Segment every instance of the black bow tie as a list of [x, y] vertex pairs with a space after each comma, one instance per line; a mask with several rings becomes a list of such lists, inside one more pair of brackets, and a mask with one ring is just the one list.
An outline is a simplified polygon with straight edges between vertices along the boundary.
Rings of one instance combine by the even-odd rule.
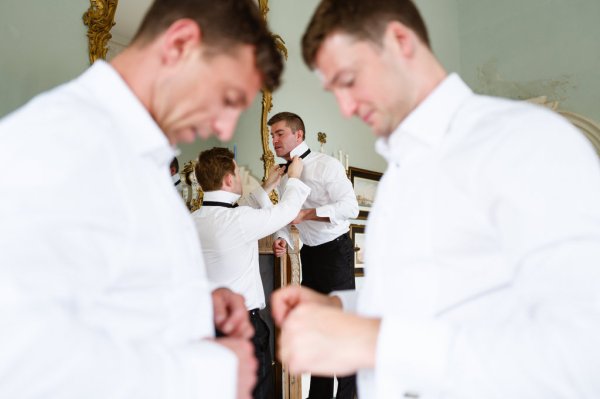
[[203, 201], [202, 206], [216, 206], [230, 208], [235, 208], [239, 206], [237, 203], [233, 204], [221, 202], [213, 201]]
[[[287, 172], [289, 166], [292, 162], [292, 160], [290, 160], [286, 162], [288, 163], [283, 164], [279, 164], [280, 167], [284, 168], [284, 173], [288, 173]], [[311, 151], [312, 150], [308, 149], [299, 157], [302, 159], [304, 159]]]

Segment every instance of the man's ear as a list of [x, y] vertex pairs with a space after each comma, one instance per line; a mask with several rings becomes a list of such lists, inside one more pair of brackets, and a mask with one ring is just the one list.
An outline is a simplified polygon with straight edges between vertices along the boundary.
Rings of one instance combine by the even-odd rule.
[[161, 59], [164, 64], [171, 65], [176, 63], [187, 56], [192, 52], [198, 49], [201, 43], [202, 37], [202, 33], [198, 24], [194, 21], [190, 19], [180, 19], [171, 24], [168, 29], [164, 32], [161, 48]]
[[300, 129], [295, 132], [295, 133], [297, 136], [297, 141], [302, 142], [300, 141], [304, 141], [305, 137], [304, 136], [305, 134], [303, 130]]
[[385, 45], [390, 45], [404, 57], [410, 58], [414, 55], [418, 39], [417, 35], [409, 28], [397, 21], [392, 21], [388, 23], [385, 31], [383, 40]]
[[233, 174], [227, 172], [223, 178], [222, 187], [225, 188], [229, 188], [233, 187], [234, 179], [234, 178]]

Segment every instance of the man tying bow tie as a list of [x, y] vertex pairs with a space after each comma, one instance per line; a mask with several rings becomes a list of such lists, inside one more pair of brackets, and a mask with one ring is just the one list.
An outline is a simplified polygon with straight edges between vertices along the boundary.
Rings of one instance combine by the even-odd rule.
[[[353, 245], [348, 235], [350, 219], [356, 218], [358, 214], [358, 206], [352, 185], [346, 175], [343, 165], [336, 159], [323, 153], [311, 152], [305, 142], [305, 124], [299, 116], [290, 112], [283, 112], [275, 115], [268, 121], [275, 151], [278, 156], [289, 161], [296, 156], [303, 158], [304, 168], [300, 179], [311, 188], [311, 192], [298, 215], [292, 222], [298, 228], [303, 246], [301, 250], [302, 284], [324, 294], [337, 290], [355, 288], [353, 256]], [[333, 398], [333, 378], [311, 377], [309, 398]], [[356, 389], [354, 376], [338, 378], [337, 399], [354, 399]], [[274, 241], [273, 248], [276, 256], [284, 256], [287, 243], [292, 244], [287, 228], [276, 232], [278, 239]], [[287, 190], [285, 175], [278, 188], [280, 194], [285, 194]]]

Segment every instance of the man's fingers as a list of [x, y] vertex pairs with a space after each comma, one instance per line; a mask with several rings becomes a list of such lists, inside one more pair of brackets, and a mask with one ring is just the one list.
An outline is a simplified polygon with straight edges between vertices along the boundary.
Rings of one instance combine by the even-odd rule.
[[273, 293], [271, 301], [272, 311], [273, 318], [277, 325], [282, 325], [290, 310], [294, 308], [299, 302], [299, 297], [294, 287], [289, 287], [287, 288], [281, 289]]
[[224, 327], [226, 330], [222, 331], [233, 337], [249, 339], [254, 335], [254, 329], [251, 323], [250, 323], [248, 315], [246, 311], [241, 314], [237, 312], [231, 315]]
[[214, 290], [212, 295], [213, 303], [214, 321], [216, 325], [220, 328], [222, 323], [226, 320], [227, 316], [227, 307], [226, 303], [223, 299], [222, 296], [217, 293], [218, 290]]

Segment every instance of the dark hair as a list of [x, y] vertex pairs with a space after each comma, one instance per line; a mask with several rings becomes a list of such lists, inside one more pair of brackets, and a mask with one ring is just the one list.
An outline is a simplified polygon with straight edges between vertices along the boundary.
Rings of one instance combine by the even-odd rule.
[[177, 158], [175, 156], [170, 164], [170, 169], [172, 169], [174, 168], [176, 173], [179, 172], [179, 163]]
[[388, 23], [392, 21], [398, 21], [412, 30], [426, 46], [430, 47], [429, 38], [425, 24], [415, 4], [410, 0], [322, 0], [312, 17], [302, 39], [302, 47], [304, 62], [313, 69], [316, 55], [324, 40], [331, 34], [335, 32], [341, 32], [349, 34], [356, 38], [363, 40], [369, 40], [380, 45], [383, 34]]
[[195, 168], [195, 172], [196, 178], [203, 191], [213, 191], [221, 189], [222, 185], [223, 179], [227, 174], [235, 175], [234, 155], [229, 149], [221, 147], [215, 147], [209, 150], [202, 151], [199, 155]]
[[202, 30], [202, 39], [204, 44], [217, 50], [223, 52], [235, 50], [236, 46], [243, 44], [255, 46], [256, 66], [262, 75], [265, 87], [270, 90], [274, 90], [279, 86], [283, 65], [282, 57], [278, 50], [274, 39], [261, 15], [257, 5], [254, 0], [155, 0], [147, 12], [133, 40], [142, 45], [146, 44], [168, 29], [176, 21], [182, 19], [190, 19], [196, 22]]
[[294, 133], [299, 130], [302, 130], [303, 134], [302, 138], [304, 141], [306, 134], [305, 126], [302, 119], [296, 114], [289, 112], [281, 112], [274, 115], [268, 120], [267, 125], [271, 126], [276, 123], [281, 121], [285, 121], [287, 126], [291, 129]]

